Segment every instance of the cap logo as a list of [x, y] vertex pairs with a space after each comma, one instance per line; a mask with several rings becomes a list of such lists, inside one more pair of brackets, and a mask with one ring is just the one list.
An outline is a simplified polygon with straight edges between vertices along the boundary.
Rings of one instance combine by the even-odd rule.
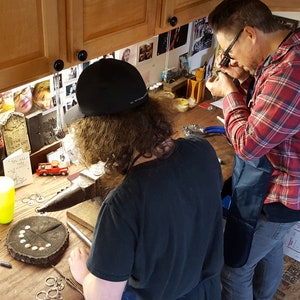
[[148, 93], [149, 92], [145, 92], [145, 94], [143, 96], [136, 99], [130, 101], [130, 104], [134, 104], [142, 100], [144, 100]]

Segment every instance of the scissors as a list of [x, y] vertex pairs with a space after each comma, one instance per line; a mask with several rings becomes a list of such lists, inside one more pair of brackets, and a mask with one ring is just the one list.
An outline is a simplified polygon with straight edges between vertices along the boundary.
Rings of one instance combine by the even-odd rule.
[[71, 279], [62, 274], [53, 264], [52, 267], [66, 282], [68, 286], [69, 285], [70, 287], [78, 292], [84, 297], [83, 291], [79, 288], [77, 284]]

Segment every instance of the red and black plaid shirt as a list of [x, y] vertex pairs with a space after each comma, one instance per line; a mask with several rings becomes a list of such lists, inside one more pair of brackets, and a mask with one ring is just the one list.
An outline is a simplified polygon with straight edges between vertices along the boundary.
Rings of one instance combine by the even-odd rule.
[[226, 131], [238, 155], [247, 160], [258, 158], [266, 154], [275, 169], [273, 174], [269, 192], [265, 200], [264, 204], [279, 202], [291, 209], [300, 210], [300, 31], [297, 30], [273, 53], [267, 64], [263, 63], [258, 69], [255, 84], [254, 92], [249, 104], [250, 111], [246, 104], [246, 97], [241, 93], [231, 93], [224, 98], [223, 107]]

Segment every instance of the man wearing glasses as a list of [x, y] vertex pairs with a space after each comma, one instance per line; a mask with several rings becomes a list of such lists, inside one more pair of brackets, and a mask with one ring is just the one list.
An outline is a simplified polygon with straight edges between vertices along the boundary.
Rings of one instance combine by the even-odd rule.
[[[225, 227], [225, 264], [222, 275], [223, 299], [240, 300], [271, 300], [280, 284], [283, 267], [283, 241], [286, 233], [300, 218], [300, 29], [292, 30], [279, 23], [265, 4], [257, 0], [224, 0], [209, 14], [208, 21], [222, 49], [226, 49], [216, 63], [220, 69], [216, 78], [210, 78], [207, 82], [207, 87], [214, 96], [224, 97], [223, 108], [227, 135], [236, 151], [236, 159], [245, 167], [243, 176], [251, 181], [257, 173], [247, 173], [250, 163], [263, 161], [270, 164], [270, 177], [263, 181], [257, 176], [257, 186], [246, 186], [244, 194], [233, 195], [236, 214], [248, 215], [248, 220], [242, 224], [237, 223], [230, 228]], [[248, 231], [243, 228], [246, 223], [254, 226], [253, 235], [243, 241], [239, 240], [233, 244], [234, 238], [232, 231], [242, 235]], [[243, 242], [249, 246], [240, 252], [244, 257], [234, 257], [229, 253], [239, 253], [236, 249], [244, 246]], [[242, 173], [240, 164], [235, 164], [233, 175]], [[234, 84], [233, 77], [239, 81], [238, 87]], [[261, 205], [253, 200], [261, 197]], [[226, 240], [231, 233], [231, 244]], [[257, 217], [251, 213], [256, 210]], [[233, 191], [236, 183], [233, 179]]]

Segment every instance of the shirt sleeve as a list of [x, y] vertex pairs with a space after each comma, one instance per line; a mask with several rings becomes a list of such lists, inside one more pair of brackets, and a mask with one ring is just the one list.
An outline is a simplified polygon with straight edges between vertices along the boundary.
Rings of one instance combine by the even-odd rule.
[[269, 70], [264, 70], [257, 82], [253, 96], [250, 102], [250, 110], [247, 106], [245, 97], [239, 93], [235, 92], [228, 95], [224, 98], [223, 107], [226, 128], [228, 137], [232, 143], [235, 150], [242, 158], [250, 160], [261, 157], [290, 136], [294, 135], [299, 129], [299, 104], [300, 72], [299, 68], [282, 64], [279, 66], [270, 68]]
[[125, 217], [119, 213], [118, 208], [109, 201], [107, 201], [102, 208], [100, 212], [94, 234], [94, 238], [87, 264], [89, 271], [95, 276], [108, 281], [122, 281], [126, 280], [130, 277], [133, 263], [134, 261], [135, 235], [130, 225], [126, 221]]

